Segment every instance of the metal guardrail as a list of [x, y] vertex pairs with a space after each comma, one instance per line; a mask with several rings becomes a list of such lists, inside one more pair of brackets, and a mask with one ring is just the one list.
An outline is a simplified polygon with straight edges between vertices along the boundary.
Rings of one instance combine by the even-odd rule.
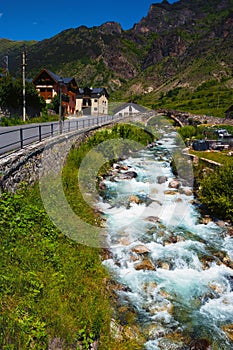
[[71, 132], [77, 130], [82, 130], [87, 129], [91, 127], [97, 126], [101, 126], [117, 120], [124, 119], [121, 117], [117, 117], [110, 115], [105, 115], [103, 116], [90, 117], [84, 118], [80, 118], [68, 120], [62, 123], [62, 128], [60, 128], [59, 122], [39, 124], [35, 126], [29, 126], [16, 128], [12, 130], [7, 130], [0, 133], [0, 155], [3, 155], [9, 152], [16, 151], [25, 147], [35, 142], [40, 142], [47, 138], [52, 137]]

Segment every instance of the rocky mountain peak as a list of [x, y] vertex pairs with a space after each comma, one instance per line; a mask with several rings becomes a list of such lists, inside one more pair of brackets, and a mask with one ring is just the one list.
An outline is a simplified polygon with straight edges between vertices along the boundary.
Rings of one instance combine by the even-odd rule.
[[101, 25], [100, 28], [103, 31], [108, 34], [121, 34], [123, 29], [122, 29], [121, 25], [117, 22], [110, 21], [108, 22], [107, 22]]
[[[110, 21], [98, 26], [90, 28], [82, 26], [64, 31], [49, 39], [37, 43], [27, 44], [28, 58], [27, 67], [28, 77], [34, 77], [42, 67], [46, 67], [56, 73], [65, 76], [75, 76], [79, 85], [102, 86], [109, 87], [113, 90], [128, 84], [134, 87], [134, 92], [137, 88], [137, 93], [147, 91], [144, 87], [155, 89], [165, 85], [170, 81], [177, 81], [184, 85], [196, 86], [205, 80], [232, 76], [233, 34], [232, 28], [233, 24], [233, 0], [213, 0], [209, 2], [201, 0], [180, 0], [173, 3], [164, 0], [160, 3], [152, 3], [147, 14], [131, 30], [123, 30], [119, 23]], [[0, 46], [0, 61], [9, 47], [10, 61], [10, 70], [13, 75], [21, 75], [21, 54], [22, 48], [16, 43], [1, 41]]]

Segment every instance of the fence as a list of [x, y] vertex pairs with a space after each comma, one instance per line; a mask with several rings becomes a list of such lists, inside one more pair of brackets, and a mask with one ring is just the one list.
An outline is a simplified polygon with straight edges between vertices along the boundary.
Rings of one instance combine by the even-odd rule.
[[14, 127], [9, 130], [0, 131], [0, 155], [21, 149], [30, 144], [36, 142], [40, 142], [46, 138], [55, 136], [77, 130], [87, 129], [94, 126], [101, 126], [123, 118], [107, 115], [105, 116], [99, 116], [93, 117], [79, 118], [71, 120], [67, 120], [61, 123], [57, 122], [40, 124], [22, 127]]

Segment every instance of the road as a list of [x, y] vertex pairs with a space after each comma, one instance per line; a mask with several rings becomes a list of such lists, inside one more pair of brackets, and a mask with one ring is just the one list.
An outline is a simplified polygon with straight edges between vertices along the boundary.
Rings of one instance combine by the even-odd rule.
[[[40, 141], [48, 137], [59, 135], [59, 130], [60, 130], [58, 122], [48, 123], [37, 123], [25, 125], [21, 125], [5, 127], [0, 127], [0, 156], [11, 151], [17, 150], [25, 146], [34, 142]], [[107, 116], [102, 117], [84, 116], [86, 117], [73, 118], [65, 121], [62, 125], [62, 133], [66, 133], [70, 131], [83, 129], [100, 124], [98, 123], [104, 124], [107, 120], [106, 121]], [[112, 118], [112, 116], [108, 116], [108, 118]]]

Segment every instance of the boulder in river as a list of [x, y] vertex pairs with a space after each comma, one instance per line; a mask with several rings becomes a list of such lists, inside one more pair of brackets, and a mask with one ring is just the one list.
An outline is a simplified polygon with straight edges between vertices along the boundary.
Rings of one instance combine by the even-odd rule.
[[226, 266], [232, 269], [233, 269], [233, 261], [231, 261], [230, 257], [226, 255], [223, 259], [222, 261], [224, 264]]
[[127, 165], [122, 165], [120, 168], [120, 170], [127, 171], [129, 169]]
[[155, 270], [155, 267], [152, 262], [149, 259], [145, 259], [141, 262], [136, 264], [135, 267], [136, 270]]
[[122, 173], [118, 175], [120, 179], [126, 179], [124, 180], [136, 178], [137, 177], [137, 173], [134, 171], [128, 171], [124, 173]]
[[177, 332], [175, 333], [165, 334], [162, 338], [158, 340], [159, 347], [160, 349], [169, 350], [185, 350], [189, 349], [183, 344], [187, 342], [184, 336], [184, 335], [179, 332]]
[[228, 228], [227, 232], [227, 236], [228, 234], [231, 238], [233, 235], [233, 227], [229, 227], [231, 228]]
[[131, 195], [128, 200], [129, 200], [130, 203], [134, 203], [138, 204], [142, 202], [141, 201], [139, 197], [135, 195]]
[[161, 222], [160, 218], [156, 216], [148, 216], [145, 220], [153, 223], [157, 223]]
[[134, 252], [138, 254], [145, 254], [150, 252], [150, 249], [143, 245], [139, 245], [135, 246], [132, 250]]
[[173, 180], [169, 182], [169, 188], [171, 188], [178, 189], [180, 186], [180, 182], [178, 180], [174, 179]]
[[222, 328], [224, 332], [225, 332], [230, 340], [233, 341], [233, 324], [227, 324], [229, 325], [224, 325]]
[[218, 218], [215, 222], [217, 226], [218, 225], [220, 227], [224, 228], [228, 225], [227, 224], [225, 221], [221, 220], [218, 220]]
[[166, 270], [170, 270], [171, 268], [171, 264], [167, 261], [165, 261], [157, 260], [156, 263], [157, 268], [160, 268]]
[[201, 223], [206, 225], [212, 221], [212, 218], [208, 215], [203, 215], [205, 216], [201, 218]]
[[193, 191], [191, 189], [187, 188], [183, 188], [178, 191], [180, 192], [178, 193], [183, 194], [187, 196], [192, 196], [193, 195]]
[[99, 189], [104, 191], [105, 189], [106, 191], [106, 185], [102, 180], [99, 184]]
[[106, 260], [111, 259], [113, 258], [113, 254], [109, 248], [103, 248], [101, 253], [102, 259], [102, 260]]
[[222, 295], [225, 291], [225, 289], [221, 284], [217, 283], [213, 283], [215, 282], [211, 283], [208, 284], [209, 288], [211, 288], [218, 296]]
[[165, 176], [158, 176], [157, 179], [158, 184], [162, 184], [166, 182], [167, 181], [167, 177]]
[[178, 192], [175, 190], [167, 190], [163, 192], [165, 193], [163, 194], [168, 195], [176, 195]]
[[120, 244], [125, 246], [129, 246], [131, 242], [129, 237], [125, 237], [121, 238], [119, 242]]
[[233, 290], [233, 276], [229, 275], [226, 275], [227, 281], [228, 279], [230, 286], [232, 292]]
[[190, 343], [190, 350], [212, 350], [211, 345], [209, 341], [210, 340], [208, 340], [204, 338], [200, 339], [194, 340]]
[[172, 303], [168, 301], [164, 301], [162, 302], [154, 303], [153, 306], [149, 307], [149, 311], [151, 315], [155, 315], [159, 313], [168, 312], [166, 313], [172, 314], [174, 310], [174, 307]]

